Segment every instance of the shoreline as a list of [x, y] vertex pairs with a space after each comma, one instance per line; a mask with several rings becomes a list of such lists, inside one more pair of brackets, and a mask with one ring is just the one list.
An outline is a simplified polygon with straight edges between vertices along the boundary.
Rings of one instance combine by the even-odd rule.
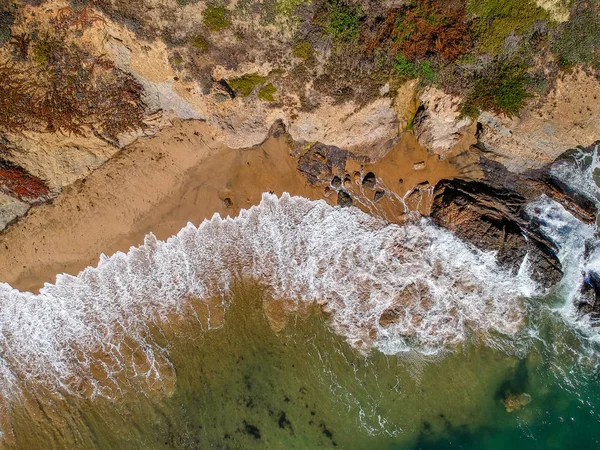
[[[52, 283], [59, 272], [75, 275], [88, 266], [97, 264], [101, 253], [109, 255], [142, 244], [145, 236], [152, 231], [160, 241], [175, 234], [189, 222], [197, 225], [217, 213], [223, 216], [237, 216], [241, 210], [259, 203], [263, 192], [273, 192], [279, 196], [284, 192], [314, 200], [323, 199], [333, 205], [337, 200], [337, 194], [323, 183], [311, 184], [298, 168], [298, 159], [294, 157], [287, 136], [270, 137], [259, 146], [248, 149], [230, 149], [216, 141], [206, 144], [205, 137], [210, 136], [208, 124], [198, 121], [178, 121], [152, 138], [139, 141], [116, 155], [87, 177], [71, 185], [53, 202], [36, 207], [26, 216], [0, 234], [0, 246], [5, 254], [0, 261], [1, 280], [20, 290], [36, 292], [46, 283]], [[362, 164], [349, 158], [343, 188], [357, 200], [355, 205], [390, 222], [401, 222], [406, 219], [403, 202], [419, 210], [426, 208], [423, 195], [442, 178], [453, 178], [473, 168], [462, 158], [443, 160], [426, 152], [411, 134], [407, 134], [379, 161]], [[375, 173], [379, 184], [385, 185], [389, 195], [375, 203], [367, 198], [374, 191], [364, 190], [359, 178], [369, 172]], [[406, 195], [415, 188], [416, 199]]]

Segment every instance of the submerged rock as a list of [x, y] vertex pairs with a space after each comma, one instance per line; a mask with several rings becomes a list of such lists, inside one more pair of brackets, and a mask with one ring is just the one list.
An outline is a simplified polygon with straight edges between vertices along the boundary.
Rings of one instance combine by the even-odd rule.
[[526, 393], [514, 394], [516, 393], [508, 393], [502, 401], [502, 402], [505, 407], [507, 412], [513, 412], [518, 410], [529, 404], [531, 401], [531, 396]]

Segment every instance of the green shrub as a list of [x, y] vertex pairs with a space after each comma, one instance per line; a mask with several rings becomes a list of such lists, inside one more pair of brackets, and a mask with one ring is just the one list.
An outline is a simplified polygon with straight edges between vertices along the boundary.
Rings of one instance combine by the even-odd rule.
[[310, 0], [277, 0], [277, 5], [276, 3], [278, 13], [283, 16], [288, 17], [292, 17], [297, 7], [304, 3], [306, 3]]
[[176, 55], [171, 58], [171, 63], [174, 67], [178, 67], [182, 65], [184, 62], [184, 60], [182, 56], [180, 55]]
[[558, 27], [554, 36], [551, 42], [551, 48], [553, 52], [557, 57], [560, 65], [566, 68], [581, 64], [594, 66], [595, 59], [597, 58], [600, 51], [600, 20], [599, 13], [595, 10], [596, 4], [587, 4], [587, 6], [573, 15], [569, 21], [562, 24]]
[[258, 98], [269, 102], [274, 102], [275, 100], [274, 95], [276, 94], [277, 90], [273, 85], [274, 84], [270, 83], [260, 89], [258, 93]]
[[478, 42], [480, 50], [495, 55], [502, 53], [504, 42], [511, 33], [521, 35], [530, 29], [537, 20], [544, 21], [550, 21], [550, 15], [546, 10], [540, 7], [532, 0], [469, 0], [467, 10], [474, 18], [474, 29]]
[[203, 52], [208, 50], [209, 46], [209, 43], [207, 39], [202, 35], [199, 34], [192, 37], [189, 42], [192, 47], [197, 49]]
[[208, 5], [204, 13], [203, 22], [204, 26], [211, 31], [219, 32], [227, 28], [231, 25], [231, 19], [229, 10], [223, 6]]
[[431, 83], [435, 81], [437, 77], [436, 71], [428, 60], [420, 63], [413, 63], [409, 61], [400, 53], [398, 53], [392, 69], [403, 79], [418, 78], [427, 83]]
[[307, 41], [301, 41], [294, 46], [292, 50], [292, 55], [299, 59], [305, 60], [311, 57], [314, 53], [312, 45]]
[[360, 4], [350, 5], [341, 1], [335, 1], [327, 5], [327, 16], [326, 20], [325, 31], [335, 39], [340, 42], [353, 42], [357, 40], [359, 35], [360, 21], [362, 13], [362, 8]]
[[229, 86], [236, 92], [240, 94], [244, 97], [246, 97], [250, 95], [255, 87], [262, 85], [267, 81], [267, 78], [255, 73], [245, 74], [239, 77], [228, 80]]
[[36, 41], [33, 45], [33, 60], [39, 65], [45, 65], [49, 63], [55, 51], [60, 51], [62, 46], [60, 42], [53, 38], [47, 36]]
[[526, 99], [530, 96], [527, 89], [530, 78], [523, 65], [510, 62], [501, 62], [488, 69], [485, 73], [477, 75], [473, 83], [472, 89], [465, 102], [462, 109], [463, 115], [474, 117], [478, 115], [481, 110], [489, 110], [498, 113], [503, 113], [509, 116], [517, 116]]

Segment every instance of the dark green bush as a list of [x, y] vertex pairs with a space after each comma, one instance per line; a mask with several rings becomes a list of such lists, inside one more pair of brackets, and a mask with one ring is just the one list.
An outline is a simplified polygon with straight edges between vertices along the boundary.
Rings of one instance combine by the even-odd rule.
[[337, 41], [342, 42], [353, 42], [358, 39], [360, 28], [360, 21], [362, 13], [362, 6], [359, 4], [349, 4], [342, 1], [333, 1], [327, 5], [325, 31]]
[[231, 25], [231, 19], [229, 10], [223, 6], [208, 5], [204, 12], [203, 21], [204, 26], [211, 31], [219, 32], [227, 28]]
[[276, 94], [277, 90], [273, 85], [274, 84], [270, 83], [265, 86], [259, 90], [258, 94], [258, 98], [264, 100], [268, 102], [274, 102], [275, 100], [274, 95]]
[[292, 55], [297, 58], [304, 60], [308, 59], [313, 55], [314, 51], [312, 45], [307, 41], [301, 41], [294, 46], [292, 50]]
[[192, 36], [192, 37], [189, 42], [192, 47], [197, 49], [203, 52], [208, 50], [209, 46], [209, 42], [208, 41], [203, 35], [199, 34]]
[[499, 62], [493, 65], [480, 74], [476, 75], [470, 92], [463, 106], [462, 111], [464, 115], [474, 117], [478, 115], [481, 110], [487, 110], [505, 114], [509, 116], [517, 116], [526, 99], [530, 96], [527, 89], [530, 78], [526, 72], [524, 65], [508, 61], [509, 62]]
[[426, 83], [434, 82], [436, 78], [436, 71], [429, 61], [425, 61], [418, 63], [413, 63], [409, 61], [400, 53], [398, 53], [394, 64], [393, 69], [402, 79], [419, 78]]
[[240, 93], [244, 98], [250, 95], [255, 87], [262, 85], [267, 81], [267, 78], [260, 75], [256, 73], [250, 73], [228, 80], [228, 84], [235, 92]]

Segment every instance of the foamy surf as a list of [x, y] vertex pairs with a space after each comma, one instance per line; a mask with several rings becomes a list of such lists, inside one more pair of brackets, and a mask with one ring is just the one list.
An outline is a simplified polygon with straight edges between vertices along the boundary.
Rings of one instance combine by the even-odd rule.
[[[582, 290], [585, 281], [593, 274], [600, 274], [600, 241], [596, 224], [583, 224], [561, 205], [543, 196], [528, 206], [529, 214], [536, 217], [540, 225], [540, 231], [557, 244], [559, 251], [557, 255], [563, 268], [564, 275], [557, 289], [560, 298], [565, 302], [554, 310], [572, 327], [586, 334], [589, 339], [600, 342], [600, 338], [595, 327], [598, 322], [589, 316], [581, 316], [577, 306], [583, 301]], [[600, 209], [600, 188], [594, 178], [600, 174], [600, 160], [597, 146], [590, 152], [579, 149], [574, 151], [570, 158], [556, 163], [551, 170], [552, 175], [567, 185], [574, 191], [590, 200]]]
[[478, 251], [425, 219], [403, 226], [389, 225], [356, 209], [332, 207], [321, 201], [310, 201], [304, 198], [264, 194], [261, 204], [241, 213], [236, 219], [216, 216], [196, 227], [191, 224], [163, 243], [150, 234], [143, 245], [109, 257], [102, 256], [97, 267], [84, 269], [78, 276], [59, 275], [55, 284], [46, 284], [38, 295], [18, 291], [5, 284], [0, 284], [0, 388], [5, 399], [18, 392], [23, 383], [38, 383], [61, 392], [82, 393], [82, 379], [94, 387], [85, 396], [111, 395], [106, 383], [117, 385], [124, 374], [132, 373], [151, 382], [159, 382], [161, 369], [169, 361], [160, 354], [165, 351], [148, 340], [149, 324], [162, 324], [174, 315], [184, 315], [185, 301], [191, 297], [204, 301], [217, 296], [225, 297], [235, 278], [254, 278], [267, 285], [273, 297], [322, 304], [331, 315], [331, 325], [353, 345], [365, 350], [374, 347], [388, 354], [409, 351], [431, 354], [474, 337], [492, 341], [495, 334], [511, 335], [521, 327], [524, 313], [520, 298], [533, 294], [535, 286], [525, 273], [510, 274], [497, 265], [493, 253]]

